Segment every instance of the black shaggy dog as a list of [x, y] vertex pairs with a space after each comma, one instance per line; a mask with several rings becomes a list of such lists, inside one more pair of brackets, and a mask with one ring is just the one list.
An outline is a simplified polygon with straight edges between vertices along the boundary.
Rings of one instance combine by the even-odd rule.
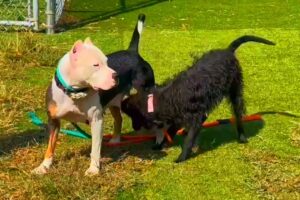
[[234, 53], [239, 46], [244, 43], [250, 41], [262, 43], [270, 45], [274, 45], [274, 43], [265, 39], [254, 36], [242, 36], [231, 43], [228, 48], [224, 49], [213, 50], [205, 54], [200, 58], [195, 60], [192, 66], [187, 70], [181, 73], [174, 79], [161, 87], [153, 88], [151, 94], [139, 94], [131, 96], [122, 103], [122, 110], [131, 117], [135, 126], [141, 126], [148, 127], [155, 126], [159, 128], [166, 127], [173, 130], [171, 132], [174, 136], [177, 129], [184, 127], [187, 132], [182, 149], [182, 151], [176, 162], [180, 162], [186, 160], [191, 153], [198, 132], [200, 132], [201, 126], [206, 117], [206, 113], [210, 113], [226, 96], [231, 102], [237, 125], [238, 137], [238, 141], [242, 143], [246, 143], [247, 139], [244, 134], [244, 128], [241, 120], [245, 110], [243, 96], [243, 80], [241, 67]]

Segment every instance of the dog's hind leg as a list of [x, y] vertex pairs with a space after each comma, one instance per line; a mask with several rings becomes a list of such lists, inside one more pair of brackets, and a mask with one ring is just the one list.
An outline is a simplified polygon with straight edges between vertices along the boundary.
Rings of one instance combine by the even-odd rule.
[[122, 126], [122, 117], [120, 108], [115, 106], [110, 106], [112, 107], [109, 107], [111, 113], [114, 119], [114, 129], [113, 136], [109, 142], [111, 143], [115, 143], [120, 142], [120, 138]]
[[49, 117], [47, 128], [48, 129], [46, 129], [49, 134], [49, 138], [48, 145], [44, 158], [43, 162], [36, 168], [32, 171], [32, 173], [37, 174], [43, 174], [47, 173], [51, 165], [52, 165], [55, 148], [58, 135], [60, 128], [60, 121], [57, 119], [51, 119], [51, 117]]
[[238, 135], [238, 141], [241, 143], [246, 143], [248, 142], [247, 139], [244, 134], [244, 128], [242, 122], [242, 117], [245, 111], [243, 95], [242, 81], [237, 81], [233, 83], [230, 90], [230, 99], [235, 116], [236, 120]]
[[194, 146], [195, 141], [197, 137], [197, 134], [200, 132], [201, 128], [202, 127], [200, 122], [204, 120], [201, 119], [200, 121], [195, 119], [191, 127], [189, 128], [188, 133], [185, 137], [184, 142], [182, 149], [182, 151], [180, 155], [175, 162], [178, 163], [186, 160], [190, 155], [192, 151], [192, 147]]

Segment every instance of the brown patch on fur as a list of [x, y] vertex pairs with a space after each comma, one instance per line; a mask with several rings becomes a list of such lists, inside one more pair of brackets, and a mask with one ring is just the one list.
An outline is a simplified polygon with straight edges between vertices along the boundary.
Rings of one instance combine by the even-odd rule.
[[45, 158], [51, 158], [53, 156], [56, 144], [57, 139], [57, 135], [59, 135], [54, 131], [53, 130], [50, 134], [48, 145], [45, 155]]
[[52, 102], [49, 102], [48, 107], [48, 114], [51, 118], [55, 118], [57, 113], [58, 108], [57, 107], [56, 103], [54, 101], [50, 101]]

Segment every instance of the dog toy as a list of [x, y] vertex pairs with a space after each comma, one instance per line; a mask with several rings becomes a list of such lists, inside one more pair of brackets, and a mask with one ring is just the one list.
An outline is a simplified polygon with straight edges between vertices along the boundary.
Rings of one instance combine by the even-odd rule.
[[[133, 136], [126, 135], [122, 135], [121, 138], [123, 141], [118, 143], [114, 143], [104, 142], [104, 145], [112, 147], [123, 146], [131, 144], [135, 144], [153, 140], [155, 139], [155, 135], [131, 135]], [[60, 132], [67, 135], [84, 139], [90, 139], [91, 135], [87, 133], [82, 129], [75, 123], [71, 123], [76, 129], [77, 130], [73, 130], [61, 129]], [[33, 124], [42, 128], [46, 128], [46, 124], [33, 112], [29, 112], [28, 115], [30, 119]], [[107, 134], [103, 136], [104, 140], [108, 140], [112, 138], [112, 134]]]
[[[154, 135], [122, 135], [121, 138], [123, 141], [118, 143], [114, 143], [104, 142], [105, 147], [106, 146], [112, 147], [116, 147], [125, 146], [131, 144], [136, 144], [148, 141], [155, 140], [156, 136]], [[72, 122], [72, 124], [76, 129], [77, 130], [73, 130], [61, 129], [60, 132], [69, 135], [80, 138], [86, 139], [90, 139], [91, 135], [87, 133], [76, 124]], [[222, 119], [211, 122], [204, 122], [203, 126], [204, 128], [208, 128], [226, 124], [231, 124], [235, 122], [234, 118], [230, 118], [232, 119]], [[34, 112], [30, 112], [28, 115], [34, 125], [35, 125], [45, 129], [46, 125]], [[243, 122], [255, 121], [259, 121], [263, 119], [262, 118], [261, 115], [257, 114], [253, 114], [255, 115], [250, 115], [243, 117]], [[164, 130], [164, 134], [167, 139], [169, 143], [172, 143], [173, 141], [169, 134], [165, 131]], [[108, 140], [112, 138], [112, 134], [107, 134], [103, 136], [104, 140]], [[185, 133], [184, 129], [180, 129], [177, 133], [178, 135], [182, 135]]]
[[[60, 132], [65, 134], [80, 138], [86, 139], [90, 139], [92, 137], [84, 131], [77, 125], [74, 123], [71, 124], [78, 130], [73, 130], [61, 129]], [[45, 128], [46, 126], [46, 124], [42, 122], [42, 120], [33, 112], [29, 112], [28, 115], [31, 120], [31, 121], [33, 124], [42, 128]]]
[[[215, 127], [216, 126], [228, 124], [233, 124], [235, 121], [234, 117], [229, 119], [221, 119], [211, 122], [204, 122], [202, 126], [205, 128]], [[253, 114], [253, 115], [244, 116], [242, 119], [243, 122], [255, 121], [259, 121], [263, 119], [262, 118], [261, 115], [257, 114]], [[164, 135], [170, 144], [171, 143], [173, 142], [173, 141], [171, 137], [167, 131], [164, 131]], [[176, 134], [179, 135], [183, 135], [185, 134], [185, 130], [183, 129], [179, 129]]]

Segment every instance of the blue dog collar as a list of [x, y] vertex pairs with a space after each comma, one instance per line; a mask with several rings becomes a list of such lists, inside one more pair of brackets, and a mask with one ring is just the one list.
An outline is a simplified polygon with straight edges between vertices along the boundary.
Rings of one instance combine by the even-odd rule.
[[62, 76], [60, 71], [59, 66], [58, 66], [55, 72], [55, 76], [54, 78], [56, 82], [56, 85], [61, 89], [67, 94], [76, 93], [86, 92], [89, 89], [87, 88], [74, 88], [68, 84], [66, 82]]

